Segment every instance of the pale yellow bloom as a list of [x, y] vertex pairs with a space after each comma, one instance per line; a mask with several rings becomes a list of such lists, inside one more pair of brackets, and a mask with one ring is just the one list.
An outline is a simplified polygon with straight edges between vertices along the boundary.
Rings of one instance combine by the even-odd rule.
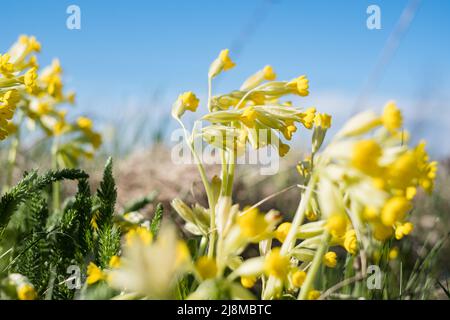
[[201, 278], [205, 280], [206, 279], [214, 278], [217, 274], [217, 267], [215, 259], [207, 257], [208, 256], [202, 256], [196, 261], [195, 266], [197, 271]]
[[287, 275], [289, 270], [290, 264], [289, 258], [287, 256], [281, 255], [279, 247], [274, 248], [267, 254], [264, 265], [264, 270], [267, 276], [273, 276], [279, 279], [284, 279]]
[[337, 256], [335, 252], [331, 251], [330, 251], [326, 253], [323, 258], [324, 263], [327, 267], [334, 268], [336, 267], [337, 263]]

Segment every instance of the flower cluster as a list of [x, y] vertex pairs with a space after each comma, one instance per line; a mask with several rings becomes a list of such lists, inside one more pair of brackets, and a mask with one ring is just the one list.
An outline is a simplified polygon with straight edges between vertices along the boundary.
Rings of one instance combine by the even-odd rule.
[[[85, 117], [81, 117], [75, 121], [71, 122], [67, 120], [67, 110], [61, 107], [65, 105], [75, 103], [75, 92], [65, 92], [62, 77], [63, 70], [57, 58], [48, 66], [41, 69], [36, 54], [41, 51], [41, 46], [35, 37], [22, 35], [6, 54], [0, 55], [0, 140], [13, 133], [18, 137], [20, 128], [25, 121], [29, 130], [41, 129], [47, 137], [51, 137], [58, 140], [57, 156], [61, 166], [74, 166], [80, 157], [91, 157], [93, 153], [101, 145], [101, 135], [93, 129], [92, 120]], [[17, 121], [13, 122], [13, 117], [17, 107], [19, 109]]]

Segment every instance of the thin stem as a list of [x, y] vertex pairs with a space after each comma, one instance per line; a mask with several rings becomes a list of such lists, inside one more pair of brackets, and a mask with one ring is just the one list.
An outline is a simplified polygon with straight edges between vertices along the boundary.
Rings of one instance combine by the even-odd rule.
[[[60, 185], [59, 181], [55, 181], [52, 185], [52, 193], [53, 209], [54, 213], [58, 212], [60, 208]], [[58, 166], [57, 157], [59, 140], [56, 136], [53, 141], [52, 150], [51, 149], [52, 163], [52, 170], [58, 170]]]
[[221, 160], [222, 164], [221, 175], [221, 190], [220, 194], [223, 196], [226, 194], [228, 181], [228, 166], [227, 155], [225, 150], [222, 149], [220, 150], [221, 154]]
[[212, 78], [210, 77], [208, 77], [208, 99], [207, 103], [208, 111], [210, 112], [212, 111], [211, 108], [212, 90]]
[[186, 129], [182, 121], [178, 117], [177, 120], [181, 126], [183, 130], [186, 142], [188, 145], [197, 165], [207, 196], [210, 213], [210, 239], [208, 249], [208, 256], [211, 257], [214, 255], [214, 248], [216, 236], [216, 228], [215, 207], [216, 205], [214, 195], [210, 184], [207, 177], [206, 172], [202, 164], [198, 155], [195, 151], [193, 140], [189, 137]]
[[327, 231], [323, 234], [321, 243], [316, 252], [309, 270], [308, 270], [306, 278], [301, 288], [298, 299], [303, 300], [307, 299], [309, 293], [312, 288], [318, 271], [323, 259], [323, 257], [328, 247], [330, 236]]
[[228, 174], [227, 187], [226, 191], [226, 195], [230, 197], [232, 196], [233, 185], [235, 172], [235, 163], [236, 158], [235, 153], [234, 151], [230, 151], [229, 155]]
[[13, 180], [13, 175], [16, 162], [17, 155], [18, 149], [19, 151], [20, 137], [20, 125], [22, 121], [23, 117], [23, 113], [19, 111], [17, 122], [18, 124], [16, 134], [15, 132], [14, 137], [11, 142], [10, 149], [8, 154], [7, 173], [7, 177], [6, 184], [4, 187], [5, 190], [12, 186]]
[[[295, 244], [297, 231], [303, 222], [308, 203], [313, 193], [316, 177], [313, 175], [310, 180], [310, 181], [306, 190], [301, 197], [301, 199], [294, 217], [292, 223], [291, 227], [285, 240], [281, 248], [280, 253], [284, 255], [287, 255], [289, 251]], [[276, 279], [272, 276], [270, 276], [267, 281], [266, 287], [262, 295], [263, 299], [271, 299], [276, 296], [280, 288], [277, 285]]]

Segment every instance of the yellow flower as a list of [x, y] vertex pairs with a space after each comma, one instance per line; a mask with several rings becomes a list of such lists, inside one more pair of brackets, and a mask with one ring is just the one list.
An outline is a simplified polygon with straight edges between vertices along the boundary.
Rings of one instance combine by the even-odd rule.
[[397, 240], [401, 240], [403, 237], [408, 235], [413, 231], [414, 227], [414, 225], [410, 222], [406, 222], [406, 223], [398, 225], [395, 230], [395, 236]]
[[363, 218], [368, 221], [373, 221], [377, 219], [379, 215], [379, 214], [378, 210], [372, 207], [366, 207], [363, 212]]
[[119, 268], [121, 264], [121, 258], [115, 255], [113, 256], [112, 256], [109, 262], [109, 267], [113, 269], [118, 268]]
[[305, 77], [307, 76], [303, 75], [299, 77], [289, 82], [288, 82], [287, 86], [291, 89], [292, 89], [294, 93], [299, 95], [302, 96], [307, 96], [309, 93], [308, 88], [309, 90], [309, 80]]
[[293, 135], [293, 133], [297, 131], [297, 127], [295, 125], [293, 121], [291, 121], [287, 120], [286, 122], [285, 120], [285, 127], [284, 127], [282, 132], [284, 137], [288, 140], [291, 140]]
[[20, 93], [15, 89], [11, 89], [13, 90], [8, 90], [3, 96], [0, 101], [6, 106], [11, 107], [15, 107], [16, 105], [20, 100]]
[[176, 118], [178, 118], [182, 116], [185, 112], [187, 110], [194, 112], [196, 111], [199, 105], [199, 100], [193, 92], [189, 91], [183, 93], [179, 95], [176, 101], [173, 106], [172, 111], [172, 116]]
[[195, 112], [196, 111], [199, 104], [199, 100], [193, 92], [189, 91], [190, 92], [186, 92], [181, 95], [181, 100], [186, 110], [191, 110], [189, 111]]
[[316, 290], [312, 290], [308, 293], [307, 298], [309, 300], [317, 300], [320, 296], [321, 295], [320, 291]]
[[337, 256], [335, 252], [331, 251], [330, 251], [326, 253], [323, 258], [324, 263], [327, 267], [334, 268], [336, 267], [337, 263]]
[[12, 72], [14, 72], [14, 68], [13, 64], [9, 62], [10, 58], [10, 56], [7, 52], [6, 54], [0, 55], [0, 74], [2, 74], [6, 77], [8, 77], [12, 76]]
[[394, 133], [402, 126], [403, 120], [401, 112], [397, 107], [395, 103], [395, 102], [392, 101], [387, 103], [384, 109], [381, 119], [382, 122], [384, 127], [392, 133]]
[[67, 128], [68, 130], [68, 126], [65, 120], [62, 119], [54, 124], [53, 129], [53, 134], [57, 136], [60, 135], [66, 131]]
[[357, 239], [356, 232], [353, 228], [352, 230], [348, 230], [345, 234], [343, 247], [351, 254], [354, 255], [357, 253], [358, 247], [358, 241]]
[[401, 221], [404, 217], [408, 211], [412, 210], [412, 205], [407, 199], [403, 197], [396, 196], [389, 199], [384, 206], [381, 212], [381, 222], [386, 226], [393, 226], [397, 221]]
[[323, 129], [329, 129], [331, 126], [331, 116], [325, 113], [319, 113], [315, 115], [314, 122], [315, 126], [320, 127]]
[[302, 124], [308, 129], [311, 129], [313, 126], [316, 115], [316, 108], [312, 107], [307, 109], [306, 109], [301, 120]]
[[280, 141], [279, 144], [278, 148], [278, 152], [280, 157], [284, 157], [289, 151], [290, 149], [289, 145], [285, 144]]
[[331, 235], [335, 238], [339, 238], [345, 235], [345, 234], [347, 227], [347, 219], [345, 215], [343, 214], [333, 214], [328, 218], [326, 226]]
[[405, 191], [405, 196], [407, 200], [413, 200], [414, 196], [415, 197], [417, 193], [417, 188], [412, 186], [408, 187], [407, 187]]
[[275, 233], [275, 238], [282, 243], [284, 242], [288, 234], [292, 224], [289, 222], [285, 222], [281, 224], [280, 224], [276, 230]]
[[150, 230], [144, 227], [139, 226], [127, 232], [125, 236], [126, 242], [128, 246], [132, 246], [135, 240], [139, 241], [145, 245], [150, 245], [153, 239], [153, 236]]
[[28, 92], [33, 92], [35, 89], [37, 85], [37, 79], [38, 77], [36, 68], [32, 68], [26, 72], [24, 76], [24, 83]]
[[92, 120], [86, 117], [79, 117], [77, 120], [77, 125], [83, 130], [91, 130], [93, 126], [93, 124]]
[[384, 224], [380, 223], [375, 223], [373, 227], [373, 235], [375, 239], [380, 241], [384, 241], [388, 239], [392, 236], [393, 232], [393, 228], [391, 227], [385, 226]]
[[398, 247], [394, 247], [389, 251], [389, 255], [388, 256], [390, 260], [394, 260], [397, 259], [398, 255], [399, 255], [399, 251]]
[[382, 150], [378, 143], [373, 140], [363, 140], [355, 143], [353, 147], [351, 160], [351, 164], [356, 168], [361, 171], [367, 174], [372, 176], [380, 174], [380, 168], [378, 162], [379, 159], [382, 154]]
[[240, 118], [240, 119], [247, 127], [252, 128], [254, 127], [254, 124], [257, 117], [257, 111], [251, 106], [246, 108]]
[[258, 208], [253, 208], [240, 215], [237, 218], [237, 223], [239, 226], [241, 231], [244, 236], [249, 238], [253, 238], [257, 237], [261, 235], [266, 231], [268, 227], [268, 223], [265, 219], [264, 215], [260, 213]]
[[212, 258], [210, 258], [206, 256], [202, 256], [195, 262], [196, 269], [198, 273], [203, 280], [213, 278], [216, 276], [217, 272], [217, 268], [216, 261]]
[[267, 276], [273, 276], [279, 279], [284, 279], [288, 273], [290, 265], [289, 257], [281, 255], [279, 247], [274, 248], [267, 254], [264, 265], [264, 270]]
[[247, 288], [251, 288], [255, 285], [256, 281], [256, 277], [254, 276], [245, 276], [241, 277], [240, 281], [243, 287]]
[[268, 81], [272, 81], [276, 79], [276, 74], [273, 69], [270, 65], [268, 65], [264, 67], [263, 71], [264, 79]]
[[235, 64], [231, 59], [229, 56], [229, 49], [225, 49], [221, 51], [219, 55], [219, 59], [220, 59], [223, 65], [223, 70], [226, 71], [234, 67], [235, 65]]
[[17, 289], [17, 295], [20, 301], [21, 300], [35, 300], [37, 296], [35, 289], [31, 284], [27, 283], [26, 283], [22, 285], [20, 285]]
[[190, 260], [190, 252], [188, 247], [186, 243], [182, 240], [178, 240], [176, 250], [176, 255], [175, 266], [177, 267], [181, 266], [185, 263]]
[[417, 159], [416, 155], [411, 151], [409, 150], [397, 158], [388, 168], [389, 181], [392, 186], [399, 189], [405, 189], [413, 184], [415, 179], [418, 177], [419, 171]]
[[306, 273], [304, 271], [298, 270], [294, 272], [292, 276], [292, 283], [294, 286], [298, 288], [302, 286], [304, 282], [306, 277]]
[[106, 274], [96, 265], [92, 262], [90, 262], [87, 268], [87, 276], [88, 274], [87, 280], [87, 284], [90, 285], [91, 285], [98, 282], [99, 281], [106, 279]]

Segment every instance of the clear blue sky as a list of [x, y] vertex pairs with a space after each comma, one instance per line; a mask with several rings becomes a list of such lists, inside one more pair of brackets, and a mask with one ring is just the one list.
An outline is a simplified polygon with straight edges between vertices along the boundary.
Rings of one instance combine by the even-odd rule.
[[[42, 42], [43, 50], [40, 59], [43, 65], [54, 57], [59, 57], [65, 70], [68, 86], [78, 92], [79, 110], [99, 116], [116, 114], [115, 109], [132, 104], [153, 108], [154, 112], [162, 114], [169, 109], [178, 92], [192, 90], [204, 96], [207, 67], [221, 49], [230, 47], [237, 63], [237, 68], [220, 79], [216, 86], [218, 91], [236, 88], [251, 73], [267, 64], [273, 65], [282, 80], [306, 73], [310, 79], [311, 95], [307, 101], [312, 104], [325, 103], [316, 107], [335, 113], [347, 115], [378, 57], [408, 0], [374, 0], [306, 1], [282, 0], [212, 1], [202, 0], [190, 1], [58, 0], [25, 1], [19, 0], [2, 3], [0, 51], [5, 51], [19, 34], [33, 34]], [[416, 129], [433, 139], [435, 132], [429, 134], [426, 123], [431, 112], [442, 116], [434, 122], [434, 129], [450, 133], [449, 107], [450, 67], [450, 1], [438, 0], [423, 0], [409, 29], [372, 95], [374, 107], [379, 107], [379, 102], [390, 98], [398, 100], [403, 108], [409, 110], [409, 120]], [[375, 3], [381, 7], [382, 30], [368, 30], [366, 26], [366, 7]], [[66, 7], [76, 3], [81, 9], [82, 30], [67, 30], [66, 25]]]

